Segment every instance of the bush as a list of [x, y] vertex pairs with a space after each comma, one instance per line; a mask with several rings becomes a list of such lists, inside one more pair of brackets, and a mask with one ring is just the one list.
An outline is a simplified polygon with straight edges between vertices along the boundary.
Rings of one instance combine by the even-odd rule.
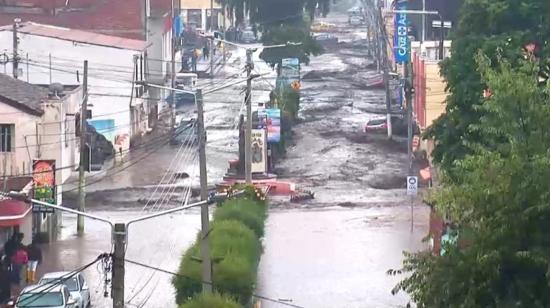
[[[213, 262], [213, 287], [215, 291], [230, 295], [242, 304], [246, 304], [250, 301], [256, 280], [256, 272], [262, 248], [260, 238], [264, 231], [264, 224], [266, 217], [267, 206], [262, 196], [258, 197], [256, 190], [247, 187], [245, 195], [238, 198], [224, 201], [221, 207], [216, 211], [209, 236], [210, 242], [210, 255]], [[193, 301], [196, 294], [202, 292], [200, 253], [200, 232], [195, 244], [187, 250], [183, 256], [177, 276], [172, 280], [176, 290], [176, 303], [181, 304]]]
[[209, 295], [200, 293], [194, 296], [190, 301], [185, 304], [180, 306], [180, 308], [241, 308], [243, 307], [229, 297], [218, 294], [209, 294]]
[[235, 220], [240, 221], [249, 228], [254, 231], [257, 237], [260, 238], [264, 236], [264, 224], [266, 217], [266, 211], [265, 206], [256, 204], [255, 202], [247, 200], [233, 199], [224, 203], [223, 206], [217, 209], [214, 216], [214, 221], [227, 220]]

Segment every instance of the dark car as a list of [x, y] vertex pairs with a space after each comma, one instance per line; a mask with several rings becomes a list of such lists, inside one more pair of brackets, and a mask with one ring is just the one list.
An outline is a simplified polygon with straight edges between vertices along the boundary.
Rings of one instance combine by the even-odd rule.
[[[364, 129], [365, 133], [380, 133], [387, 134], [387, 121], [386, 117], [380, 117], [368, 121], [366, 124]], [[392, 129], [392, 133], [399, 136], [407, 136], [408, 132], [408, 128], [407, 121], [406, 117], [399, 115], [392, 115], [391, 118]], [[416, 123], [413, 123], [413, 135], [417, 135], [420, 133], [420, 129]]]
[[335, 36], [329, 33], [318, 33], [313, 36], [313, 37], [317, 43], [318, 42], [321, 46], [325, 47], [329, 47], [338, 45], [338, 38]]

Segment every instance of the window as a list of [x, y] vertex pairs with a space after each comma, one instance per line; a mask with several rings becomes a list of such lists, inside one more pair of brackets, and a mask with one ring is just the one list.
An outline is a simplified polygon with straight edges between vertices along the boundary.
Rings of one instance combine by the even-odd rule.
[[8, 124], [0, 124], [0, 152], [12, 152], [13, 148], [12, 144], [13, 140], [14, 130], [14, 125]]

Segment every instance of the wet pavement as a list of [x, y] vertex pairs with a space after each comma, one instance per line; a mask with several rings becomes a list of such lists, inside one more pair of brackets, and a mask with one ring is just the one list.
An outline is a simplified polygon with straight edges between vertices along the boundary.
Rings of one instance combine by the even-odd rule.
[[[405, 143], [400, 139], [391, 142], [380, 136], [366, 136], [362, 130], [366, 121], [384, 112], [384, 93], [380, 90], [366, 90], [362, 84], [365, 78], [375, 73], [365, 68], [369, 61], [365, 58], [364, 29], [347, 27], [347, 16], [332, 13], [325, 21], [338, 24], [341, 45], [320, 56], [312, 58], [310, 65], [302, 67], [302, 76], [309, 76], [302, 81], [301, 121], [294, 126], [294, 139], [287, 152], [287, 157], [276, 166], [281, 177], [315, 192], [315, 200], [293, 205], [283, 198], [273, 198], [258, 279], [258, 294], [306, 307], [401, 307], [407, 303], [406, 295], [391, 296], [390, 291], [398, 279], [385, 274], [388, 269], [399, 267], [403, 250], [417, 250], [425, 247], [421, 240], [428, 232], [428, 209], [418, 203], [414, 210], [414, 226], [411, 232], [411, 209], [404, 190], [407, 163]], [[91, 176], [87, 202], [89, 212], [121, 221], [186, 203], [187, 187], [198, 187], [196, 149], [156, 143], [133, 152], [107, 171]], [[244, 84], [243, 73], [245, 50], [234, 50], [226, 65], [213, 80], [200, 80], [204, 98], [209, 185], [220, 181], [228, 166], [228, 160], [236, 158], [238, 145], [236, 125], [239, 111], [243, 110]], [[200, 226], [200, 213], [193, 209], [185, 212], [138, 223], [130, 227], [127, 259], [176, 272], [181, 255], [194, 239]], [[111, 248], [109, 227], [100, 222], [86, 220], [86, 235], [81, 238], [75, 236], [76, 224], [74, 216], [64, 215], [60, 240], [45, 248], [45, 264], [41, 269], [49, 271], [75, 268], [89, 262], [103, 252], [109, 252]], [[127, 264], [126, 281], [126, 300], [129, 307], [175, 307], [170, 275]], [[275, 72], [258, 58], [259, 50], [255, 55], [256, 72], [264, 76], [254, 81], [253, 102], [265, 102], [274, 83]], [[110, 299], [103, 297], [102, 273], [95, 266], [85, 272], [92, 291], [92, 300], [96, 307], [110, 307]], [[65, 197], [66, 205], [74, 206], [74, 192]], [[264, 301], [262, 307], [284, 307], [279, 304]]]

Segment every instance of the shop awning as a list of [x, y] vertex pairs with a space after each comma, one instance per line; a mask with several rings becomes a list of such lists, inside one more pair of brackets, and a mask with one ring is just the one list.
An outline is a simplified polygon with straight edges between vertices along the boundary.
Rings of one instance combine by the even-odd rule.
[[24, 202], [16, 200], [10, 199], [0, 200], [0, 227], [10, 227], [20, 225], [27, 214], [28, 215], [31, 211], [31, 207]]

